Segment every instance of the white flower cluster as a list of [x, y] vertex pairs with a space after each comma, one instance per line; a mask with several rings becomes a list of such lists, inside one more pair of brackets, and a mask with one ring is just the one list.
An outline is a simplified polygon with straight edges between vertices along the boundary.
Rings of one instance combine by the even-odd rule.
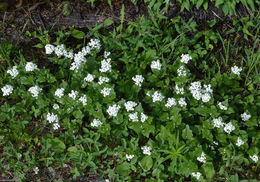
[[190, 59], [191, 61], [192, 57], [188, 54], [182, 54], [181, 56], [181, 60], [179, 60], [183, 63], [187, 64]]
[[144, 146], [140, 148], [143, 150], [143, 154], [148, 155], [149, 155], [150, 157], [152, 148], [149, 146]]
[[99, 119], [95, 119], [91, 122], [91, 126], [94, 127], [98, 127], [102, 125], [102, 123]]
[[37, 65], [31, 62], [27, 62], [25, 68], [26, 72], [34, 71], [34, 70], [38, 69]]
[[83, 95], [79, 98], [79, 100], [83, 105], [84, 106], [88, 105], [87, 104], [87, 98], [85, 94]]
[[176, 99], [174, 98], [168, 98], [166, 103], [165, 106], [165, 107], [169, 108], [173, 106], [176, 106], [177, 102], [176, 104]]
[[73, 61], [71, 65], [70, 70], [78, 70], [80, 66], [86, 62], [86, 60], [85, 56], [88, 54], [90, 54], [93, 49], [100, 49], [101, 45], [99, 40], [97, 39], [91, 39], [87, 46], [82, 48], [82, 50], [75, 54], [73, 52], [69, 52], [65, 49], [64, 45], [60, 45], [56, 46], [56, 47], [50, 44], [48, 44], [45, 46], [45, 50], [46, 54], [51, 54], [54, 52], [58, 57], [63, 56], [69, 59], [73, 59]]
[[179, 77], [182, 76], [186, 76], [186, 71], [183, 65], [182, 65], [178, 68], [177, 73]]
[[12, 69], [10, 69], [6, 72], [12, 76], [12, 79], [14, 79], [19, 73], [17, 69], [17, 66], [13, 66]]
[[62, 88], [60, 88], [55, 91], [55, 96], [57, 96], [58, 98], [62, 98], [60, 97], [64, 96], [64, 90], [66, 89]]
[[88, 74], [84, 79], [84, 81], [88, 82], [92, 82], [94, 80], [95, 76], [96, 75]]
[[71, 93], [68, 94], [68, 96], [74, 100], [75, 100], [78, 94], [78, 91], [76, 91], [72, 90]]
[[241, 117], [243, 121], [248, 121], [251, 117], [251, 115], [246, 113], [245, 111], [242, 115], [241, 113]]
[[190, 91], [193, 97], [197, 100], [202, 100], [204, 102], [208, 102], [210, 100], [211, 96], [211, 95], [213, 92], [211, 88], [211, 87], [210, 83], [209, 85], [204, 85], [206, 84], [203, 85], [204, 89], [202, 89], [202, 87], [201, 82], [197, 81], [196, 82], [192, 82], [190, 87], [189, 88]]
[[197, 157], [197, 160], [202, 163], [206, 163], [206, 156], [204, 152], [203, 153], [202, 151], [201, 156]]
[[141, 87], [142, 84], [144, 80], [144, 77], [141, 75], [137, 75], [134, 77], [132, 77], [132, 79], [135, 83], [137, 86]]
[[126, 154], [126, 158], [128, 162], [129, 161], [134, 158], [134, 155], [130, 155]]
[[109, 115], [109, 116], [114, 117], [116, 117], [118, 112], [120, 108], [120, 106], [116, 104], [113, 105], [108, 107], [107, 112]]
[[165, 98], [164, 97], [159, 91], [155, 91], [152, 96], [153, 103], [154, 102], [161, 101]]
[[38, 167], [34, 167], [33, 171], [34, 171], [35, 174], [38, 174], [39, 170], [39, 168]]
[[200, 180], [201, 174], [200, 172], [195, 172], [197, 173], [193, 172], [190, 174], [198, 180]]
[[221, 110], [227, 110], [227, 107], [225, 106], [220, 102], [219, 101], [218, 105]]
[[258, 162], [258, 157], [255, 153], [252, 157], [250, 154], [250, 158], [256, 163]]
[[108, 83], [109, 82], [109, 78], [107, 77], [100, 76], [99, 79], [98, 84], [101, 85], [104, 83]]
[[235, 130], [235, 128], [230, 121], [228, 124], [225, 124], [224, 131], [229, 134], [234, 130]]
[[38, 97], [39, 92], [43, 91], [41, 90], [43, 89], [37, 86], [32, 86], [34, 87], [30, 87], [28, 90], [32, 95], [32, 97]]
[[236, 66], [232, 66], [234, 67], [231, 67], [231, 71], [235, 74], [239, 76], [241, 71], [242, 71], [242, 70], [241, 66], [240, 68]]
[[124, 105], [127, 111], [127, 112], [135, 110], [134, 109], [134, 107], [138, 106], [136, 105], [138, 104], [132, 101], [127, 101]]
[[237, 139], [236, 145], [239, 147], [244, 144], [244, 142], [239, 136]]
[[47, 121], [50, 123], [58, 122], [58, 116], [53, 113], [48, 113], [47, 116]]
[[186, 107], [187, 105], [186, 100], [185, 102], [185, 98], [181, 98], [178, 100], [178, 104], [182, 107]]
[[161, 65], [160, 60], [155, 60], [157, 61], [152, 61], [151, 66], [150, 65], [151, 69], [161, 70], [162, 63]]
[[109, 96], [112, 89], [107, 87], [104, 87], [100, 92], [103, 96], [104, 97]]
[[10, 85], [6, 85], [2, 88], [1, 89], [3, 93], [3, 96], [9, 96], [13, 91], [13, 87]]
[[[128, 115], [130, 120], [134, 122], [138, 122], [139, 120], [138, 116], [138, 112], [136, 112]], [[143, 113], [141, 113], [140, 117], [140, 121], [143, 123], [144, 122], [148, 119], [148, 116]]]
[[180, 87], [176, 84], [175, 88], [176, 92], [176, 94], [184, 94], [184, 88], [182, 87]]
[[222, 122], [222, 117], [217, 117], [219, 118], [215, 118], [213, 119], [214, 127], [219, 128], [223, 126], [224, 126], [225, 123]]
[[53, 129], [56, 130], [60, 127], [59, 123], [58, 122], [58, 116], [52, 113], [48, 113], [47, 116], [47, 120], [49, 123], [53, 123]]
[[111, 62], [111, 58], [107, 58], [109, 59], [105, 59], [101, 61], [101, 69], [100, 67], [99, 71], [104, 73], [109, 71], [110, 73], [111, 71], [111, 67], [112, 69]]

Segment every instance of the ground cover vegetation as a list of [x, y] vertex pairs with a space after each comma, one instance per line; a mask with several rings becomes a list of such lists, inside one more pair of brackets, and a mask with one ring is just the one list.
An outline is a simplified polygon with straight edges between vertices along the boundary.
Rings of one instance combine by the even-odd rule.
[[259, 39], [259, 14], [233, 21], [232, 27], [219, 26], [219, 22], [214, 20], [202, 27], [192, 20], [184, 21], [180, 16], [168, 20], [161, 12], [159, 6], [152, 5], [149, 9], [150, 18], [141, 17], [138, 21], [124, 23], [124, 7], [122, 7], [120, 21], [116, 22], [109, 20], [83, 31], [72, 28], [55, 31], [44, 31], [40, 28], [36, 31], [24, 31], [27, 38], [34, 40], [34, 44], [29, 46], [30, 56], [21, 48], [6, 42], [1, 42], [0, 51], [1, 67], [0, 96], [0, 173], [3, 179], [13, 179], [19, 181], [34, 181], [38, 180], [59, 181], [78, 179], [82, 176], [92, 177], [97, 175], [108, 181], [253, 181], [259, 181], [259, 108], [260, 104], [259, 77], [260, 62]]

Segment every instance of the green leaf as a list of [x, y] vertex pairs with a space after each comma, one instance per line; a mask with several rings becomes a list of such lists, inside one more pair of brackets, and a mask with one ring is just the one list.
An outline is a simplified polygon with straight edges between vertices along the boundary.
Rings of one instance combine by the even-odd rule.
[[193, 136], [192, 131], [187, 124], [185, 129], [183, 129], [182, 133], [182, 137], [185, 139], [191, 139]]
[[206, 178], [211, 179], [212, 179], [215, 173], [214, 167], [212, 163], [213, 162], [206, 162], [206, 163], [202, 165], [202, 167], [206, 176]]
[[253, 11], [255, 11], [255, 7], [254, 2], [253, 0], [247, 0], [247, 2]]
[[152, 160], [151, 156], [147, 156], [143, 158], [140, 163], [139, 163], [142, 168], [146, 171], [150, 170], [152, 168], [153, 164], [153, 158]]
[[45, 47], [41, 44], [39, 43], [33, 46], [34, 47], [38, 48], [42, 48]]
[[113, 20], [109, 19], [106, 19], [104, 22], [104, 27], [106, 27], [112, 25], [114, 23]]
[[215, 5], [218, 9], [219, 8], [221, 4], [225, 3], [224, 2], [224, 0], [216, 0]]
[[57, 138], [53, 138], [55, 139], [51, 139], [50, 142], [50, 143], [52, 147], [52, 149], [54, 152], [61, 153], [65, 150], [66, 146], [65, 145], [62, 141]]
[[130, 164], [126, 162], [125, 162], [121, 164], [116, 167], [115, 171], [119, 174], [123, 176], [128, 176], [129, 175], [131, 171], [130, 168]]
[[199, 9], [203, 3], [205, 1], [203, 0], [198, 0], [196, 4], [196, 8]]
[[85, 35], [85, 33], [81, 31], [77, 30], [73, 30], [71, 33], [72, 36], [77, 39], [83, 39]]

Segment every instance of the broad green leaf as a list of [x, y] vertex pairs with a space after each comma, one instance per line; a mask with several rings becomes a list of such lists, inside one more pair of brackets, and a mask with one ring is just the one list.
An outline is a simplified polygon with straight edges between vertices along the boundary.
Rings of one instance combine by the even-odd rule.
[[85, 33], [81, 31], [77, 30], [73, 30], [71, 33], [72, 36], [77, 39], [83, 39], [85, 35]]
[[104, 26], [106, 27], [112, 25], [114, 23], [113, 20], [110, 19], [106, 19], [104, 22]]
[[140, 162], [141, 163], [139, 163], [142, 168], [146, 171], [150, 170], [152, 168], [153, 164], [153, 158], [152, 160], [151, 156], [147, 156], [143, 158]]
[[129, 175], [131, 171], [130, 168], [130, 164], [126, 162], [123, 162], [123, 163], [117, 166], [115, 170], [117, 173], [123, 176], [128, 176]]
[[66, 147], [64, 143], [62, 143], [64, 142], [60, 140], [57, 138], [53, 138], [55, 139], [51, 139], [50, 141], [52, 148], [53, 151], [58, 153], [62, 153], [64, 151]]
[[204, 170], [204, 174], [206, 175], [206, 178], [211, 179], [214, 177], [215, 173], [214, 167], [212, 163], [213, 162], [206, 162], [206, 163], [202, 165], [202, 169]]
[[186, 128], [182, 130], [182, 136], [184, 139], [188, 139], [188, 140], [192, 138], [193, 137], [192, 130], [188, 127], [190, 126], [186, 125]]

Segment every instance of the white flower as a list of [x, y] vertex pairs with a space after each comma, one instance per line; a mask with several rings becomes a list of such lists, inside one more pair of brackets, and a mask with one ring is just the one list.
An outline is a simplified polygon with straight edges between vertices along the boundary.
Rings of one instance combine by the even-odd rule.
[[55, 53], [58, 57], [63, 56], [66, 51], [64, 45], [59, 45], [55, 47], [54, 50]]
[[185, 71], [184, 66], [180, 66], [177, 71], [178, 76], [186, 76], [186, 69]]
[[112, 53], [110, 52], [104, 51], [104, 58], [108, 58], [108, 56]]
[[196, 172], [192, 172], [192, 176], [196, 178], [198, 181], [200, 179], [201, 175], [201, 173], [199, 172], [194, 173]]
[[86, 46], [82, 48], [81, 52], [83, 55], [84, 56], [85, 56], [91, 53], [91, 48], [88, 46]]
[[107, 112], [109, 115], [110, 116], [116, 117], [118, 112], [120, 108], [120, 106], [116, 104], [112, 105], [114, 106], [109, 106], [109, 109], [108, 107]]
[[79, 52], [76, 54], [74, 54], [74, 59], [71, 65], [70, 70], [75, 70], [77, 71], [80, 67], [80, 66], [86, 62], [86, 57], [85, 59], [84, 54], [83, 52]]
[[220, 117], [216, 118], [213, 119], [214, 127], [220, 128], [220, 127], [224, 126], [224, 123], [222, 122], [222, 118]]
[[71, 93], [68, 94], [68, 96], [74, 100], [75, 100], [78, 94], [78, 91], [76, 91], [72, 90]]
[[52, 54], [55, 49], [55, 46], [54, 46], [50, 44], [46, 44], [45, 47], [45, 53], [48, 54]]
[[65, 57], [72, 60], [74, 57], [74, 53], [73, 52], [69, 52], [65, 51], [64, 54]]
[[148, 146], [144, 146], [140, 148], [143, 150], [143, 154], [151, 156], [149, 155], [151, 155], [151, 151], [152, 149], [150, 146], [146, 147]]
[[59, 123], [54, 123], [53, 125], [53, 129], [56, 130], [60, 128], [60, 127]]
[[94, 119], [91, 123], [90, 125], [93, 127], [98, 127], [102, 125], [102, 122], [98, 119]]
[[229, 134], [234, 130], [235, 130], [235, 128], [230, 121], [228, 124], [225, 124], [224, 131]]
[[211, 97], [209, 93], [204, 93], [206, 94], [202, 94], [201, 98], [204, 103], [209, 102]]
[[127, 101], [124, 105], [127, 111], [127, 112], [135, 110], [134, 109], [134, 107], [138, 106], [136, 105], [138, 104], [132, 101]]
[[62, 98], [60, 97], [64, 96], [64, 90], [66, 89], [62, 88], [60, 88], [55, 91], [55, 96], [57, 96], [58, 98]]
[[185, 98], [180, 98], [178, 102], [178, 103], [181, 107], [185, 107], [187, 104], [185, 100]]
[[141, 121], [142, 123], [146, 121], [148, 118], [148, 116], [143, 113], [141, 113]]
[[238, 136], [236, 145], [239, 147], [244, 144], [244, 141], [239, 137]]
[[50, 123], [58, 122], [58, 116], [52, 113], [48, 113], [47, 116], [47, 121]]
[[164, 97], [159, 91], [155, 91], [152, 96], [153, 103], [154, 102], [161, 101], [165, 98]]
[[105, 97], [109, 95], [110, 95], [110, 93], [112, 89], [110, 88], [105, 87], [105, 89], [104, 87], [101, 91], [101, 94]]
[[204, 152], [203, 153], [202, 151], [201, 156], [197, 157], [197, 160], [202, 163], [206, 163], [206, 156]]
[[242, 71], [242, 70], [241, 66], [240, 68], [236, 66], [232, 66], [234, 67], [231, 67], [231, 71], [235, 74], [239, 76], [241, 71]]
[[31, 62], [27, 62], [25, 68], [26, 72], [33, 71], [36, 69], [38, 69], [36, 64], [35, 64]]
[[13, 80], [19, 73], [17, 69], [17, 66], [13, 66], [13, 68], [8, 70], [7, 73], [11, 75]]
[[182, 54], [181, 56], [181, 60], [179, 60], [183, 63], [187, 64], [190, 59], [191, 61], [192, 57], [188, 54]]
[[144, 80], [144, 77], [141, 75], [137, 75], [134, 77], [132, 77], [132, 79], [135, 83], [137, 86], [141, 87], [142, 84]]
[[13, 91], [13, 87], [10, 85], [6, 85], [2, 88], [1, 89], [3, 93], [3, 96], [9, 96]]
[[157, 61], [152, 61], [151, 65], [151, 69], [154, 69], [161, 70], [162, 63], [161, 65], [160, 60], [155, 60]]
[[34, 167], [33, 171], [34, 171], [35, 174], [38, 174], [39, 170], [39, 168], [38, 167]]
[[130, 155], [126, 154], [126, 158], [128, 162], [129, 161], [134, 158], [134, 155]]
[[258, 157], [255, 153], [252, 157], [250, 154], [250, 158], [256, 163], [258, 162]]
[[190, 91], [192, 95], [196, 100], [200, 100], [200, 98], [203, 102], [207, 102], [210, 101], [211, 97], [210, 94], [212, 94], [213, 90], [212, 92], [211, 86], [210, 84], [206, 85], [206, 84], [203, 85], [204, 89], [202, 89], [202, 87], [201, 82], [197, 81], [196, 82], [192, 82], [189, 88]]
[[218, 145], [218, 142], [214, 141], [213, 140], [213, 144]]
[[87, 104], [87, 99], [86, 95], [84, 95], [80, 97], [79, 100], [83, 105], [84, 106], [88, 105]]
[[176, 91], [176, 94], [184, 94], [184, 88], [178, 87], [177, 83], [175, 87]]
[[227, 107], [225, 106], [220, 102], [219, 101], [218, 105], [221, 110], [227, 110]]
[[99, 79], [98, 84], [101, 85], [104, 83], [108, 83], [109, 82], [109, 78], [100, 76]]
[[30, 87], [28, 90], [32, 95], [34, 97], [38, 97], [39, 92], [43, 90], [41, 88], [37, 86], [32, 86], [34, 87]]
[[88, 74], [84, 79], [84, 81], [88, 82], [92, 82], [94, 80], [95, 76], [96, 75]]
[[100, 41], [101, 40], [95, 39], [91, 39], [89, 43], [88, 42], [88, 46], [90, 46], [90, 49], [98, 49], [99, 50], [101, 46]]
[[138, 113], [136, 112], [132, 114], [130, 114], [128, 115], [130, 120], [132, 120], [134, 122], [138, 122]]
[[246, 113], [245, 111], [242, 115], [241, 113], [241, 117], [243, 121], [248, 121], [251, 117], [251, 115]]
[[168, 98], [167, 103], [166, 102], [165, 107], [169, 108], [173, 106], [176, 106], [176, 99], [174, 98]]
[[54, 104], [53, 107], [53, 109], [57, 110], [58, 108], [59, 110], [59, 105], [58, 104]]
[[100, 67], [99, 71], [104, 73], [105, 72], [109, 72], [107, 71], [111, 72], [111, 66], [112, 68], [110, 60], [111, 62], [111, 59], [109, 58], [107, 59], [105, 59], [101, 61], [101, 69]]

